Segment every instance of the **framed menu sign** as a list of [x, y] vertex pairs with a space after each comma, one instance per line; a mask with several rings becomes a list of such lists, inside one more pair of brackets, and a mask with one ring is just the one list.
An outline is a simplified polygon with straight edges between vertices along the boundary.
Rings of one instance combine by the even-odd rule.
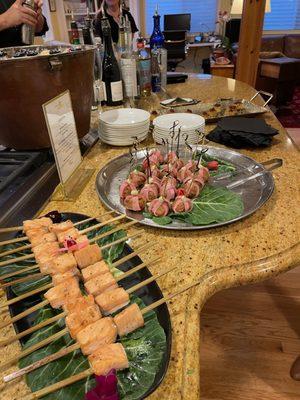
[[52, 146], [59, 175], [62, 184], [65, 184], [74, 172], [79, 166], [82, 160], [79, 143], [71, 100], [70, 92], [66, 91], [43, 105], [44, 113]]
[[70, 94], [70, 92], [66, 91], [56, 97], [43, 105], [43, 109], [50, 138], [60, 180], [65, 198], [71, 199], [78, 196], [80, 192], [93, 172], [91, 169], [84, 169], [81, 167], [82, 159], [75, 121]]

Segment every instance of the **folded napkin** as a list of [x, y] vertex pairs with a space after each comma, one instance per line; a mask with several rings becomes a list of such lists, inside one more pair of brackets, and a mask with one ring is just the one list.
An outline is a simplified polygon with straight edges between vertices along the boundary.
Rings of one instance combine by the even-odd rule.
[[256, 147], [265, 147], [271, 144], [272, 137], [278, 134], [279, 132], [266, 123], [263, 119], [259, 119], [240, 117], [228, 117], [222, 119], [218, 122], [217, 127], [207, 135], [207, 138], [212, 141], [235, 148]]

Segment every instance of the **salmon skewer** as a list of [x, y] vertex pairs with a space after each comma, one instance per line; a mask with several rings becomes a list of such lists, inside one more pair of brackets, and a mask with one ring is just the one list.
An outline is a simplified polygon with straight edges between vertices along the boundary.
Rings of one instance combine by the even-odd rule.
[[[47, 290], [53, 286], [53, 285], [54, 284], [50, 283], [47, 285], [43, 286], [31, 291], [7, 301], [3, 304], [1, 304], [0, 309], [5, 307], [16, 303], [19, 301], [23, 300], [28, 297], [32, 296], [34, 294], [40, 293]], [[113, 242], [107, 244], [101, 247], [101, 250], [104, 250], [114, 245], [127, 241], [128, 239], [132, 239], [137, 237], [141, 235], [138, 233], [133, 235], [124, 237]], [[8, 326], [6, 325], [0, 324], [0, 329], [5, 326]], [[99, 240], [96, 237], [95, 240]], [[112, 232], [111, 230], [110, 233]]]
[[[64, 313], [62, 313], [39, 324], [35, 325], [32, 327], [26, 330], [21, 332], [16, 335], [3, 340], [0, 340], [0, 346], [3, 346], [9, 344], [22, 338], [36, 331], [45, 326], [49, 325], [53, 322], [54, 322], [66, 316], [66, 313], [62, 312]], [[125, 262], [139, 255], [136, 253], [142, 251], [145, 249], [149, 248], [151, 245], [151, 243], [146, 243], [136, 248], [133, 252], [126, 256], [120, 259], [112, 264], [112, 268], [116, 268], [121, 265]], [[60, 279], [60, 276], [57, 275], [52, 277], [54, 283], [54, 279]], [[61, 282], [62, 281], [57, 281], [57, 284]], [[88, 267], [84, 270], [85, 272], [88, 268]], [[98, 304], [101, 309], [99, 302]]]
[[[126, 218], [126, 215], [123, 214], [116, 217], [112, 218], [108, 220], [94, 225], [81, 231], [75, 230], [73, 223], [70, 221], [63, 222], [62, 224], [66, 224], [63, 226], [68, 228], [66, 231], [59, 232], [57, 231], [56, 235], [61, 243], [69, 237], [67, 232], [72, 233], [77, 235], [75, 236], [83, 235], [106, 225], [120, 220]], [[26, 256], [27, 258], [16, 257], [16, 258], [5, 261], [0, 262], [0, 266], [8, 265], [15, 262], [20, 261], [27, 259], [34, 258], [34, 254], [30, 254]], [[0, 254], [0, 257], [17, 252], [21, 250], [31, 249], [33, 246], [32, 244], [28, 244], [28, 245], [20, 247], [16, 247], [15, 249], [9, 250]], [[35, 235], [27, 238], [31, 241], [44, 234], [49, 232], [45, 232], [38, 230], [38, 232], [34, 230]], [[0, 242], [0, 245], [8, 244], [6, 240], [6, 242]], [[66, 223], [71, 223], [72, 227], [70, 228]], [[52, 227], [52, 233], [55, 232]]]
[[[32, 220], [28, 220], [23, 222], [23, 226], [19, 226], [4, 228], [0, 228], [0, 233], [3, 233], [16, 232], [24, 230], [24, 223], [26, 226], [25, 230], [32, 229], [39, 229], [42, 225], [43, 227], [43, 221], [41, 224], [41, 222], [42, 218], [47, 218], [48, 217], [46, 217], [39, 218]], [[102, 214], [98, 217], [90, 217], [80, 221], [74, 224], [74, 226], [77, 226], [83, 223], [86, 223], [92, 221], [92, 220], [97, 218], [101, 218], [107, 215], [114, 213], [114, 211], [110, 211]], [[49, 218], [51, 221], [50, 223], [48, 220], [48, 224], [46, 222], [46, 226], [48, 225], [48, 226], [52, 225], [52, 220]], [[27, 240], [27, 237], [23, 236], [21, 240]], [[0, 241], [0, 245], [3, 245], [2, 241], [1, 243]], [[5, 244], [9, 244], [11, 243], [7, 243]]]
[[[103, 347], [103, 341], [97, 332], [107, 328], [107, 323], [103, 324], [102, 320], [107, 320], [107, 316], [99, 319], [99, 314], [92, 317], [96, 320], [96, 321], [87, 325], [82, 329], [79, 322], [81, 309], [77, 306], [77, 310], [71, 308], [66, 306], [71, 313], [66, 318], [66, 325], [68, 326], [70, 335], [77, 341], [77, 345], [73, 345], [61, 350], [54, 354], [38, 361], [20, 370], [15, 372], [4, 378], [5, 383], [9, 381], [25, 374], [62, 357], [80, 348], [84, 355], [90, 355], [99, 349], [99, 341]], [[159, 278], [174, 270], [176, 268], [172, 268], [156, 276], [154, 276], [134, 286], [127, 291], [128, 295], [145, 286]], [[112, 337], [115, 337], [115, 342], [118, 332], [118, 326], [116, 323], [114, 318], [109, 317], [109, 325], [113, 324], [115, 330], [109, 330], [108, 339], [106, 343], [112, 343]], [[12, 362], [17, 361], [17, 357], [4, 364], [4, 367], [8, 366]], [[135, 323], [136, 329], [144, 325], [144, 321], [142, 317], [142, 323], [140, 322], [138, 327], [136, 320]], [[22, 353], [18, 358], [18, 359], [23, 357]], [[25, 355], [28, 355], [28, 349], [27, 349]], [[65, 333], [65, 329], [61, 332]], [[77, 322], [76, 319], [75, 313], [77, 316]], [[92, 302], [91, 305], [95, 305]], [[127, 308], [130, 309], [131, 306]]]
[[[107, 358], [98, 351], [97, 350], [91, 355], [88, 358], [91, 367], [85, 371], [35, 392], [25, 397], [25, 400], [30, 400], [37, 399], [54, 392], [62, 388], [79, 381], [91, 375], [101, 373], [102, 375], [105, 368], [109, 366], [116, 369], [126, 368], [124, 359], [120, 355], [114, 358], [111, 354], [112, 349], [109, 347]], [[173, 294], [162, 298], [154, 303], [140, 310], [142, 316], [170, 300], [176, 296], [200, 284], [201, 280], [200, 280], [189, 285], [185, 286]], [[18, 371], [3, 378], [4, 383], [16, 378], [20, 374], [26, 373], [31, 371], [30, 366], [28, 366], [19, 371]], [[131, 315], [136, 316], [138, 311], [132, 307]], [[50, 362], [56, 359], [54, 354], [49, 356]], [[124, 327], [129, 328], [128, 322], [124, 319]], [[141, 324], [140, 316], [134, 322]], [[99, 359], [97, 359], [97, 355], [99, 355]], [[102, 359], [104, 363], [100, 363]], [[101, 348], [105, 349], [105, 347], [104, 346]], [[44, 363], [39, 366], [45, 365]], [[67, 350], [65, 349], [60, 352]]]
[[[138, 223], [137, 221], [133, 221], [126, 223], [123, 225], [119, 225], [115, 228], [103, 233], [99, 235], [98, 235], [89, 241], [90, 244], [94, 243], [105, 237], [117, 232], [121, 230], [124, 230]], [[0, 277], [0, 279], [4, 279], [17, 275], [17, 270], [14, 272]], [[19, 271], [18, 272], [19, 274], [26, 271], [29, 268], [38, 268], [38, 265], [35, 265], [31, 267], [22, 268], [20, 265], [21, 270]], [[49, 259], [49, 257], [44, 257], [41, 255], [39, 259], [40, 262], [47, 262]], [[32, 258], [32, 254], [27, 256], [19, 257], [19, 261], [25, 259]], [[28, 276], [28, 281], [31, 277], [33, 279], [37, 277], [35, 275], [31, 275], [30, 278]], [[5, 261], [6, 266], [9, 262], [10, 261]], [[5, 284], [4, 283], [5, 287], [10, 286]], [[10, 285], [14, 284], [12, 281]], [[3, 265], [3, 262], [0, 265], [0, 266]]]

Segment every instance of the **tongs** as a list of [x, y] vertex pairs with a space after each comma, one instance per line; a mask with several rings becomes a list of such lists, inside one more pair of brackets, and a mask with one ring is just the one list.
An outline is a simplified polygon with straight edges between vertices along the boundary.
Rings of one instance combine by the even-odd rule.
[[264, 166], [267, 166], [264, 170], [257, 173], [249, 177], [244, 178], [231, 183], [226, 186], [226, 188], [230, 189], [234, 188], [263, 175], [266, 173], [278, 168], [282, 166], [283, 164], [283, 160], [278, 158], [276, 158], [260, 163]]

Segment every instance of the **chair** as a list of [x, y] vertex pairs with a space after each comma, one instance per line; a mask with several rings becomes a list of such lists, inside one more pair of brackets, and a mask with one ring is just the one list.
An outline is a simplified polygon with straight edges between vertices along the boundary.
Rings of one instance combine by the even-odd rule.
[[167, 57], [168, 71], [175, 71], [178, 64], [186, 59], [186, 44], [187, 46], [186, 37], [186, 31], [164, 31], [165, 42], [164, 47], [167, 49], [168, 53]]

